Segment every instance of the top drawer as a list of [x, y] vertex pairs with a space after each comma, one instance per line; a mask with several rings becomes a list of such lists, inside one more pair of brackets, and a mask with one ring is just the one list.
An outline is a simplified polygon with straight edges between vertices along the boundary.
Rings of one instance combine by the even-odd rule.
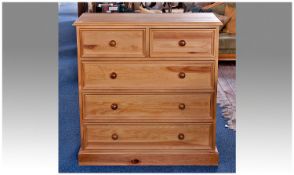
[[146, 45], [145, 36], [145, 29], [80, 29], [79, 33], [80, 39], [80, 56], [83, 57], [145, 57], [145, 50]]
[[216, 29], [151, 29], [150, 34], [150, 57], [190, 57], [212, 59], [215, 55], [215, 37]]

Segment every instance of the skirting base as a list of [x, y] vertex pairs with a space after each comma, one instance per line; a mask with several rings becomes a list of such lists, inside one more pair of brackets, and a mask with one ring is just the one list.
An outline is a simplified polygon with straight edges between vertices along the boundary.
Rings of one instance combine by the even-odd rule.
[[209, 150], [80, 150], [78, 160], [79, 158], [79, 166], [88, 166], [111, 165], [134, 165], [138, 166], [143, 165], [206, 165], [217, 166], [218, 164], [219, 157], [217, 149], [213, 151]]

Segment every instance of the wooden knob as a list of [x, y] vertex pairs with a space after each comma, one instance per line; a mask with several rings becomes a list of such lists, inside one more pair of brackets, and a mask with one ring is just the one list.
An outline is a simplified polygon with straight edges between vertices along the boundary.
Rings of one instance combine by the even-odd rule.
[[118, 135], [114, 133], [113, 135], [112, 133], [112, 138], [113, 140], [117, 140], [118, 139]]
[[185, 104], [184, 103], [180, 103], [179, 105], [179, 109], [182, 110], [186, 109], [185, 108]]
[[181, 72], [178, 74], [179, 78], [184, 79], [185, 77], [185, 73], [183, 72]]
[[185, 137], [183, 133], [179, 133], [178, 135], [178, 139], [181, 140], [183, 140]]
[[116, 45], [116, 41], [115, 40], [111, 40], [109, 43], [109, 44], [111, 47], [115, 47]]
[[182, 47], [186, 45], [186, 41], [185, 40], [181, 40], [177, 43], [180, 44], [178, 45]]
[[110, 75], [111, 80], [112, 79], [116, 79], [117, 78], [117, 74], [114, 72], [113, 71]]
[[118, 107], [119, 106], [115, 103], [113, 103], [112, 105], [111, 103], [111, 108], [112, 110], [116, 110]]
[[132, 165], [133, 164], [137, 164], [140, 163], [140, 160], [136, 159], [135, 159], [131, 160]]

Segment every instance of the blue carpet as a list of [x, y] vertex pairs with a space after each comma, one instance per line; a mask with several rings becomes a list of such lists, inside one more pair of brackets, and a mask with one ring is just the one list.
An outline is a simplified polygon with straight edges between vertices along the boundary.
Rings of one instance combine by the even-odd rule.
[[78, 166], [77, 154], [79, 149], [80, 141], [78, 93], [77, 63], [76, 42], [76, 37], [75, 28], [71, 25], [77, 17], [77, 8], [76, 3], [62, 3], [59, 10], [59, 172], [107, 172], [111, 173], [128, 172], [140, 172], [144, 173], [151, 172], [173, 173], [180, 172], [185, 172], [189, 173], [196, 172], [235, 172], [236, 156], [235, 150], [236, 144], [236, 139], [235, 132], [224, 127], [226, 122], [222, 116], [220, 107], [217, 108], [217, 145], [220, 155], [219, 167], [199, 166], [119, 166]]

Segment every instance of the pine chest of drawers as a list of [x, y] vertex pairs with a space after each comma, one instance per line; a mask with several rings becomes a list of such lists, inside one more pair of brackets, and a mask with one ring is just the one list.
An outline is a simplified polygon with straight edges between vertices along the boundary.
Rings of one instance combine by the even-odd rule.
[[84, 14], [74, 23], [77, 32], [79, 97], [80, 111], [81, 145], [79, 153], [79, 165], [218, 165], [218, 152], [216, 148], [216, 101], [218, 44], [219, 26], [221, 22], [211, 13], [199, 13], [197, 14]]

